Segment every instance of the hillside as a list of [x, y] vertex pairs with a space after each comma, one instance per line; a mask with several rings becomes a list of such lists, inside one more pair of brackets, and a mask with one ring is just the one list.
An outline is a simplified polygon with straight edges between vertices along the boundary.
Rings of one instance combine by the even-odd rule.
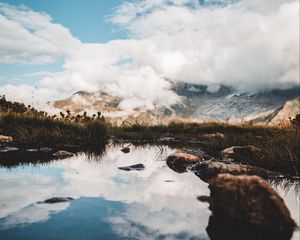
[[257, 92], [238, 92], [231, 88], [222, 85], [217, 92], [209, 92], [206, 86], [191, 84], [181, 83], [173, 86], [173, 90], [181, 98], [176, 104], [169, 106], [157, 103], [153, 104], [153, 108], [139, 107], [135, 108], [131, 111], [126, 111], [119, 106], [124, 99], [120, 97], [108, 95], [106, 92], [90, 92], [80, 91], [75, 93], [67, 99], [60, 100], [53, 103], [54, 107], [63, 111], [70, 110], [74, 115], [86, 111], [91, 114], [99, 111], [109, 119], [114, 122], [120, 124], [124, 121], [158, 124], [159, 123], [167, 123], [174, 120], [191, 121], [225, 121], [235, 123], [247, 121], [251, 121], [255, 123], [260, 123], [277, 124], [287, 121], [289, 117], [293, 117], [299, 112], [300, 106], [299, 94], [298, 89], [294, 88], [286, 90], [277, 90]]

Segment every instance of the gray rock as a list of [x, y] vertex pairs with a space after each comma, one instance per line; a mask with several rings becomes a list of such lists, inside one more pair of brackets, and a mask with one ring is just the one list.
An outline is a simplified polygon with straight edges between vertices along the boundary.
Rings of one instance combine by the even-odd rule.
[[126, 171], [136, 170], [138, 171], [146, 169], [144, 168], [146, 167], [142, 164], [136, 164], [132, 165], [123, 167], [118, 167], [118, 169]]
[[70, 201], [75, 199], [71, 198], [72, 197], [53, 197], [55, 198], [51, 198], [46, 200], [42, 202], [37, 202], [40, 204], [44, 203], [49, 204], [64, 202]]

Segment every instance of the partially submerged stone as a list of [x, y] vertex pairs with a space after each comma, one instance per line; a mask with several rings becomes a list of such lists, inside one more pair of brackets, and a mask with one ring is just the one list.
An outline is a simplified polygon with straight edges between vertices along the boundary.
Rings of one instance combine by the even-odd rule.
[[44, 203], [49, 204], [58, 203], [70, 201], [75, 199], [71, 198], [72, 197], [53, 197], [55, 198], [51, 198], [46, 200], [42, 202], [37, 202], [40, 204]]
[[197, 163], [201, 160], [200, 159], [198, 156], [187, 153], [181, 152], [170, 155], [166, 160], [166, 163], [168, 167], [177, 172], [180, 173], [186, 172], [187, 167], [190, 165], [192, 165]]
[[74, 153], [63, 150], [59, 150], [59, 151], [53, 154], [53, 156], [54, 156], [61, 159], [68, 158], [74, 156]]
[[118, 167], [118, 169], [126, 171], [136, 170], [138, 171], [146, 169], [144, 168], [146, 167], [142, 164], [135, 164], [133, 165], [121, 167]]
[[211, 192], [210, 197], [210, 208], [212, 211], [214, 216], [234, 220], [240, 221], [246, 224], [251, 224], [271, 230], [287, 233], [290, 237], [291, 236], [296, 225], [294, 221], [291, 217], [290, 213], [283, 200], [267, 182], [258, 176], [234, 176], [230, 174], [220, 174], [210, 182], [209, 187]]
[[252, 145], [248, 145], [244, 146], [233, 146], [225, 149], [221, 151], [221, 157], [226, 161], [230, 160], [236, 162], [245, 162], [243, 163], [250, 161], [250, 162], [260, 160], [258, 161], [264, 160], [265, 157], [263, 153], [262, 154], [262, 150]]
[[205, 202], [209, 203], [210, 201], [210, 196], [202, 195], [198, 196], [197, 195], [197, 200], [202, 201], [200, 202]]
[[0, 136], [0, 142], [4, 143], [8, 143], [13, 141], [13, 138], [11, 136], [1, 135]]
[[43, 147], [39, 149], [40, 152], [47, 153], [52, 151], [52, 148], [48, 147]]
[[129, 147], [125, 147], [120, 150], [124, 153], [129, 153], [130, 152], [130, 148]]
[[258, 167], [240, 164], [226, 164], [221, 162], [207, 161], [203, 161], [205, 162], [201, 162], [194, 167], [192, 169], [198, 177], [202, 180], [207, 182], [221, 173], [229, 173], [233, 175], [257, 175], [264, 178], [268, 178], [271, 173], [271, 172], [268, 171], [264, 169]]

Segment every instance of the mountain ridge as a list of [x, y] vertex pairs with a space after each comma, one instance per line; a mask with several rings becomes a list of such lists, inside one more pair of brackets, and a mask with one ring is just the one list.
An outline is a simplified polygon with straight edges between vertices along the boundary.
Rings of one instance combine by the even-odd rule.
[[230, 87], [222, 85], [215, 91], [208, 91], [208, 86], [185, 83], [173, 84], [172, 89], [179, 97], [180, 101], [172, 105], [168, 106], [161, 103], [154, 103], [152, 108], [148, 108], [141, 106], [128, 111], [121, 108], [120, 104], [125, 98], [110, 95], [103, 91], [92, 92], [82, 91], [78, 91], [68, 98], [53, 102], [53, 106], [58, 109], [63, 111], [70, 110], [74, 115], [85, 111], [91, 113], [99, 111], [111, 121], [119, 124], [125, 121], [130, 122], [139, 121], [139, 122], [156, 124], [163, 123], [167, 123], [171, 121], [217, 121], [238, 122], [251, 121], [254, 123], [262, 123], [275, 124], [283, 121], [287, 121], [288, 117], [292, 117], [299, 112], [300, 107], [299, 92], [299, 88], [293, 88], [282, 90], [277, 89], [254, 92], [239, 92]]

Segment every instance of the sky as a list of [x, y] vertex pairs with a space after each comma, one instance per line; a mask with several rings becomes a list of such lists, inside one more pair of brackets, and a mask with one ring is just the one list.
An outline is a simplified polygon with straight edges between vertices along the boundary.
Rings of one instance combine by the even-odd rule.
[[238, 91], [254, 91], [277, 88], [288, 88], [299, 84], [299, 0], [293, 0], [172, 0], [102, 0], [53, 0], [49, 1], [33, 0], [0, 0], [0, 94], [5, 94], [8, 99], [21, 101], [38, 106], [49, 100], [64, 98], [79, 90], [92, 91], [104, 91], [124, 98], [120, 106], [126, 111], [140, 106], [152, 108], [154, 103], [169, 105], [175, 103], [179, 98], [171, 89], [172, 83], [183, 82], [207, 85], [214, 92], [222, 84], [234, 87]]

